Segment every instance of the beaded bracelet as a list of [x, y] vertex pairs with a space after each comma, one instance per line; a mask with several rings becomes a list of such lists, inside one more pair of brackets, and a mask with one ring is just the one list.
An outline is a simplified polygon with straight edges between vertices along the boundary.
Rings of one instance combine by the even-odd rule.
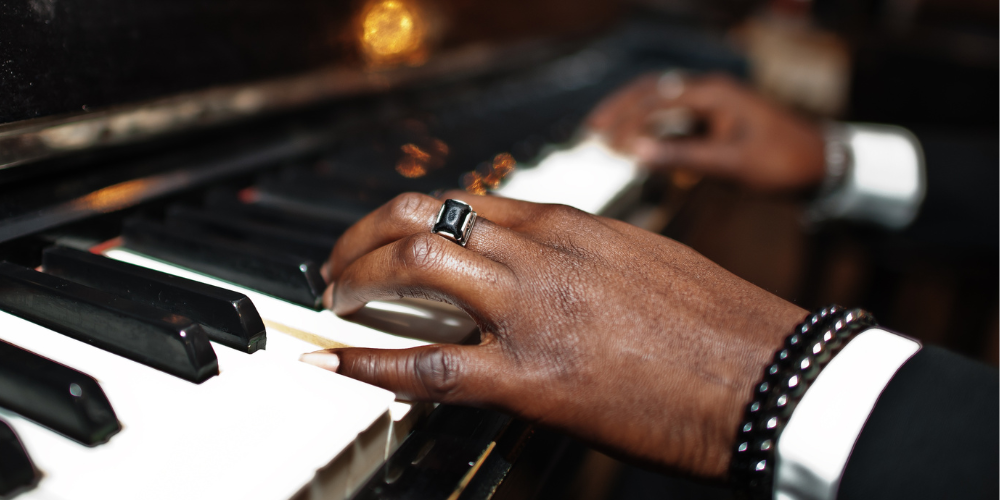
[[754, 386], [754, 397], [747, 407], [739, 428], [730, 467], [730, 479], [746, 496], [755, 500], [772, 498], [777, 439], [798, 402], [824, 366], [855, 334], [876, 324], [872, 315], [860, 309], [845, 310], [832, 304], [808, 316], [785, 340], [783, 347], [776, 353], [772, 362], [764, 371], [763, 379]]

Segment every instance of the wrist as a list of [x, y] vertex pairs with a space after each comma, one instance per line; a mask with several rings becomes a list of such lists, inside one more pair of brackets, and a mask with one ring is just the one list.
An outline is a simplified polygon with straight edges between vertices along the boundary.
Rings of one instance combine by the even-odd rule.
[[780, 349], [789, 333], [808, 316], [808, 311], [774, 296], [773, 303], [765, 305], [754, 312], [743, 316], [743, 323], [732, 328], [733, 338], [730, 360], [735, 374], [710, 421], [715, 422], [715, 435], [709, 468], [709, 476], [723, 479], [727, 477], [733, 449], [732, 444], [736, 438], [736, 430], [753, 395], [753, 390], [762, 372], [772, 361], [775, 352]]
[[846, 310], [837, 306], [829, 306], [811, 314], [791, 331], [751, 391], [752, 397], [744, 412], [744, 417], [737, 426], [729, 477], [731, 482], [751, 498], [771, 498], [778, 440], [798, 403], [826, 365], [857, 333], [875, 325], [874, 318], [868, 313], [859, 309]]

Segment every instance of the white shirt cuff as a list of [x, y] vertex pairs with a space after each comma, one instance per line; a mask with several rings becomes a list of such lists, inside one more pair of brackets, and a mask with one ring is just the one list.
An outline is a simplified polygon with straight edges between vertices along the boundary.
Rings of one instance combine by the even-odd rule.
[[777, 443], [777, 467], [774, 481], [776, 500], [834, 500], [852, 449], [880, 395], [900, 367], [922, 347], [917, 341], [877, 328], [872, 328], [859, 334], [846, 345], [823, 370], [806, 392], [792, 414]]
[[834, 218], [874, 222], [891, 229], [900, 229], [911, 223], [917, 214], [926, 192], [926, 179], [924, 158], [920, 143], [910, 131], [899, 126], [847, 123], [835, 128], [836, 141], [844, 148], [846, 167], [840, 185], [813, 203], [808, 217], [815, 221]]

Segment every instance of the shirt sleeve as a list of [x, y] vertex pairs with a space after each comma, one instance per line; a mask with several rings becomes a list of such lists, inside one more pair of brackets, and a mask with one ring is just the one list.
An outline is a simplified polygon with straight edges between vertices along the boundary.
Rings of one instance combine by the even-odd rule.
[[872, 328], [859, 334], [825, 367], [798, 404], [777, 443], [777, 467], [775, 475], [775, 498], [779, 500], [832, 500], [836, 498], [840, 481], [854, 445], [883, 390], [900, 367], [922, 347], [917, 341], [879, 328]]
[[[872, 222], [891, 229], [900, 229], [910, 224], [916, 216], [926, 193], [926, 178], [924, 157], [919, 141], [909, 130], [897, 126], [869, 124], [845, 123], [830, 127], [827, 134], [828, 178], [831, 174], [837, 181], [813, 203], [807, 217], [814, 221], [829, 219], [843, 219]], [[831, 164], [831, 156], [839, 159]]]

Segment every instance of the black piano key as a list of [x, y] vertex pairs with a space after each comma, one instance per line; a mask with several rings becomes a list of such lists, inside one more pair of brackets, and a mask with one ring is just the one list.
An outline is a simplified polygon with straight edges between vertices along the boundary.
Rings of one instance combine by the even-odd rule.
[[0, 407], [6, 408], [83, 444], [91, 446], [106, 442], [122, 428], [116, 414], [98, 382], [86, 374], [0, 340]]
[[189, 227], [205, 232], [252, 243], [256, 245], [280, 250], [288, 253], [307, 257], [316, 262], [326, 262], [336, 242], [336, 237], [321, 233], [304, 233], [292, 229], [259, 222], [239, 216], [224, 214], [219, 214], [178, 205], [169, 208], [166, 219], [167, 224], [178, 228]]
[[295, 211], [302, 211], [307, 207], [314, 207], [317, 212], [348, 222], [354, 222], [391, 199], [395, 193], [374, 191], [357, 187], [349, 183], [333, 179], [324, 178], [295, 170], [278, 175], [272, 174], [262, 175], [256, 184], [260, 204], [274, 205]]
[[126, 222], [122, 236], [126, 247], [156, 258], [181, 265], [267, 294], [317, 310], [322, 309], [321, 301], [325, 283], [319, 272], [319, 265], [306, 258], [276, 251], [251, 244], [187, 229], [179, 229], [143, 219], [134, 219]]
[[291, 212], [275, 206], [264, 206], [252, 203], [244, 203], [240, 201], [235, 190], [225, 189], [215, 189], [207, 193], [204, 199], [205, 208], [212, 212], [228, 215], [238, 216], [244, 218], [267, 223], [306, 233], [326, 235], [332, 237], [339, 237], [351, 224], [339, 219], [301, 213]]
[[266, 336], [264, 324], [250, 299], [240, 293], [148, 269], [68, 247], [50, 247], [43, 252], [43, 267], [46, 273], [108, 292], [188, 318], [201, 324], [210, 339], [243, 352], [251, 353], [266, 347]]
[[6, 422], [0, 420], [0, 498], [12, 498], [18, 493], [34, 486], [39, 478], [31, 460], [15, 432]]
[[5, 262], [0, 262], [0, 309], [84, 342], [190, 381], [198, 383], [218, 374], [218, 360], [203, 328], [188, 318], [174, 314], [97, 289], [54, 276]]

